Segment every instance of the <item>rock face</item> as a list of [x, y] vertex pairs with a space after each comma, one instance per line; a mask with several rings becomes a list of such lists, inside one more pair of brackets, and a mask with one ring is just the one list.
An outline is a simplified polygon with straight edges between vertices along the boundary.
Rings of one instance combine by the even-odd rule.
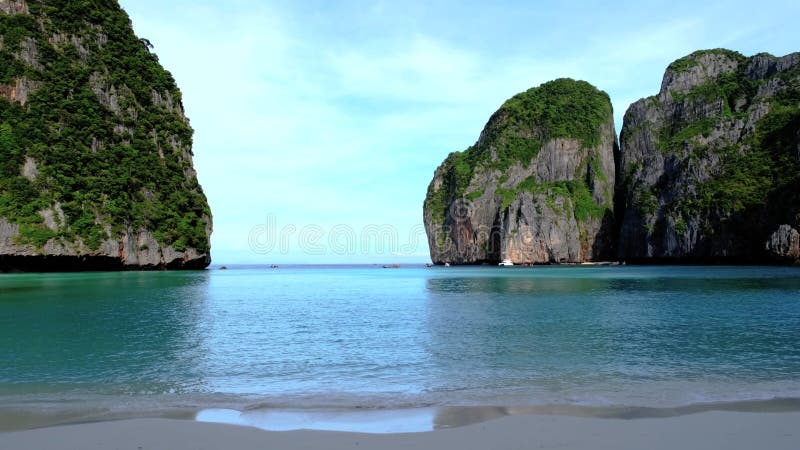
[[0, 195], [0, 270], [35, 270], [200, 269], [210, 264], [211, 213], [192, 164], [192, 130], [182, 108], [181, 94], [170, 74], [160, 66], [148, 40], [135, 37], [129, 18], [116, 2], [101, 2], [0, 0]]
[[582, 81], [559, 79], [522, 93], [510, 99], [492, 116], [475, 144], [463, 152], [452, 153], [436, 171], [430, 184], [424, 206], [424, 220], [432, 259], [435, 263], [471, 264], [494, 263], [508, 258], [515, 263], [573, 263], [606, 259], [614, 256], [614, 226], [613, 199], [615, 187], [615, 154], [617, 145], [611, 104], [607, 94]]
[[727, 49], [696, 52], [671, 64], [665, 73], [660, 93], [632, 104], [626, 113], [620, 141], [621, 149], [617, 178], [619, 210], [623, 210], [619, 246], [619, 258], [633, 262], [717, 262], [721, 263], [774, 262], [789, 263], [797, 261], [800, 214], [800, 54], [796, 53], [779, 58], [764, 53], [748, 58]]
[[785, 224], [780, 226], [769, 238], [764, 249], [773, 257], [796, 263], [800, 258], [800, 232], [788, 225]]

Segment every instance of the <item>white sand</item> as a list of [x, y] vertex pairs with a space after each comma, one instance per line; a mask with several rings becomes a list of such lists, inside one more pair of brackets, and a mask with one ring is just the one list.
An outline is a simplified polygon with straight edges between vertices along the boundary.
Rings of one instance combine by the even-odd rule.
[[800, 412], [766, 413], [750, 413], [714, 411], [676, 417], [632, 420], [588, 418], [544, 415], [516, 415], [464, 427], [420, 433], [394, 434], [366, 434], [320, 431], [298, 431], [276, 432], [238, 426], [169, 419], [142, 419], [74, 425], [0, 434], [0, 450], [94, 449], [147, 450], [160, 449], [178, 450], [201, 449], [327, 449], [460, 449], [606, 449], [610, 450], [709, 449], [741, 450], [767, 449], [771, 450], [800, 449]]

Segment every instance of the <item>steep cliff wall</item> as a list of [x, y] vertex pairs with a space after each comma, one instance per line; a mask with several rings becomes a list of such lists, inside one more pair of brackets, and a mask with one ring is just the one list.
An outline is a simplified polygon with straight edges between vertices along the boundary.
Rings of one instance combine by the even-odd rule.
[[626, 113], [621, 135], [621, 155], [618, 173], [619, 203], [624, 210], [619, 245], [619, 257], [628, 261], [649, 262], [795, 262], [800, 255], [800, 111], [800, 54], [796, 53], [779, 58], [764, 53], [748, 58], [727, 49], [696, 52], [671, 64], [665, 73], [660, 93], [632, 104]]
[[0, 0], [0, 270], [42, 270], [202, 268], [210, 263], [211, 214], [192, 164], [192, 130], [181, 105], [181, 95], [171, 75], [160, 66], [148, 40], [135, 37], [128, 17], [116, 1], [52, 0], [46, 1]]
[[424, 205], [424, 220], [432, 258], [435, 263], [471, 264], [492, 263], [507, 259], [517, 263], [559, 263], [591, 261], [613, 257], [613, 205], [616, 138], [611, 105], [607, 94], [582, 81], [559, 79], [517, 95], [505, 102], [490, 119], [475, 145], [464, 151], [452, 153], [435, 172]]

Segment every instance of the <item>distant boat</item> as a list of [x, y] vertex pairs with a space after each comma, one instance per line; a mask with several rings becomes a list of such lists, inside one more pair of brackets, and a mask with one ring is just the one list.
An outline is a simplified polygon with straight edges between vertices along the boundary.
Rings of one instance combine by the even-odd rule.
[[392, 268], [396, 269], [401, 267], [400, 266], [399, 264], [392, 264], [390, 265], [384, 265], [381, 267], [386, 268]]
[[445, 263], [444, 266], [446, 267], [450, 267], [450, 264], [449, 263]]
[[514, 263], [509, 259], [505, 259], [497, 265], [501, 266], [514, 266]]

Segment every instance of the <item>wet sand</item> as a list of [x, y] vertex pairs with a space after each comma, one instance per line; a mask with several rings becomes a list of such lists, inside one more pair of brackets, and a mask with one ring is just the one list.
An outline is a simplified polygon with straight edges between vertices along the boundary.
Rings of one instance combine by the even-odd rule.
[[414, 433], [378, 434], [307, 430], [278, 432], [234, 425], [170, 419], [137, 419], [73, 425], [5, 433], [0, 433], [0, 448], [13, 450], [82, 449], [119, 449], [123, 450], [168, 449], [172, 450], [219, 449], [243, 450], [271, 448], [286, 449], [381, 449], [388, 450], [432, 448], [443, 449], [615, 449], [697, 449], [724, 448], [729, 450], [762, 448], [776, 450], [800, 448], [800, 412], [753, 413], [749, 412], [708, 411], [673, 417], [643, 418], [630, 420], [579, 417], [539, 414], [525, 414], [513, 415], [461, 427]]

